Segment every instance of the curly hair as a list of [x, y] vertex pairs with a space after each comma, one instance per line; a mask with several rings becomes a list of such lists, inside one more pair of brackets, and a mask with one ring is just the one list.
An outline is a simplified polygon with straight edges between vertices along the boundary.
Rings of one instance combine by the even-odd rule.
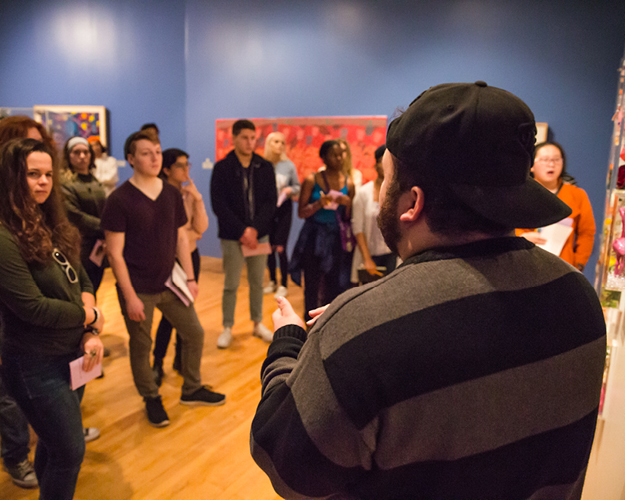
[[[54, 152], [45, 144], [34, 139], [12, 139], [4, 144], [0, 150], [0, 221], [16, 239], [21, 254], [26, 262], [48, 263], [52, 258], [52, 252], [55, 247], [61, 250], [73, 264], [79, 263], [80, 237], [78, 230], [68, 222], [59, 187], [59, 174]], [[51, 193], [44, 203], [38, 205], [33, 197], [27, 181], [27, 158], [33, 152], [41, 152], [49, 155], [52, 159], [53, 171], [53, 183]]]

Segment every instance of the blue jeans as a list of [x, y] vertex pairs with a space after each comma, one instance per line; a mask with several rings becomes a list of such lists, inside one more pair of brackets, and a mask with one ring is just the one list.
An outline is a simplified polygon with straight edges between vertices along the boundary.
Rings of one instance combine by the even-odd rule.
[[57, 500], [72, 499], [85, 451], [85, 445], [80, 407], [84, 386], [74, 392], [70, 388], [69, 362], [75, 360], [76, 354], [59, 356], [39, 357], [35, 358], [12, 355], [3, 356], [4, 379], [8, 391], [15, 399], [38, 436], [38, 442], [35, 455], [35, 470], [39, 483], [41, 500], [53, 499]]
[[30, 434], [26, 418], [14, 400], [8, 394], [2, 379], [2, 371], [0, 368], [0, 454], [4, 462], [7, 467], [16, 465], [27, 459], [30, 450], [29, 446]]

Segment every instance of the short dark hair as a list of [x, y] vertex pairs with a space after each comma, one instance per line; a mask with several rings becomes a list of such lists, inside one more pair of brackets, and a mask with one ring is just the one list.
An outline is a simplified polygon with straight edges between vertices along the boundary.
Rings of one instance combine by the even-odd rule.
[[140, 140], [147, 140], [155, 144], [160, 144], [160, 141], [157, 135], [146, 130], [136, 132], [132, 133], [126, 140], [124, 146], [124, 156], [126, 160], [130, 154], [134, 155], [136, 148], [135, 143]]
[[245, 119], [240, 119], [235, 122], [232, 127], [232, 133], [233, 137], [238, 136], [241, 131], [245, 129], [250, 129], [248, 130], [256, 131], [256, 127], [252, 121]]
[[432, 232], [445, 236], [452, 237], [460, 236], [467, 233], [479, 232], [494, 236], [502, 236], [515, 229], [489, 220], [463, 203], [447, 186], [424, 182], [416, 170], [392, 155], [394, 170], [394, 175], [388, 195], [398, 196], [408, 191], [414, 186], [420, 187], [424, 193], [424, 202], [423, 213], [426, 217], [428, 226]]
[[553, 146], [557, 148], [560, 152], [562, 157], [562, 171], [559, 178], [562, 178], [566, 173], [566, 156], [563, 147], [559, 143], [552, 141], [546, 141], [536, 145], [535, 148], [533, 158], [534, 159], [538, 153], [539, 150], [546, 146]]
[[323, 142], [319, 150], [319, 157], [324, 161], [329, 151], [335, 146], [340, 146], [339, 142], [335, 140], [328, 140], [324, 142]]
[[159, 177], [163, 179], [167, 178], [166, 174], [162, 171], [166, 168], [170, 168], [176, 162], [179, 157], [184, 157], [189, 158], [189, 154], [184, 151], [180, 149], [174, 148], [170, 148], [162, 152], [162, 167], [159, 173]]
[[160, 131], [158, 127], [155, 123], [147, 123], [143, 125], [142, 125], [140, 129], [141, 131], [150, 129], [154, 129], [158, 135], [159, 133], [160, 135]]

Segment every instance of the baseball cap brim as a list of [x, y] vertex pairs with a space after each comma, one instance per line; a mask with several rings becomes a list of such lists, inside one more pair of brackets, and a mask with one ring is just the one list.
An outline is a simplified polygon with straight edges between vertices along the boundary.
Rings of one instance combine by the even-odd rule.
[[453, 184], [448, 187], [468, 206], [486, 218], [505, 226], [519, 228], [537, 228], [553, 224], [571, 215], [571, 208], [532, 178], [528, 178], [525, 183], [517, 186], [478, 186]]

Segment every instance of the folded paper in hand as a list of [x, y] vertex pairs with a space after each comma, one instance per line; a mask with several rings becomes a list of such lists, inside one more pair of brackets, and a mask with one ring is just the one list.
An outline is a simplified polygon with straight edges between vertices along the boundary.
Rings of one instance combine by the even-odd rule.
[[187, 281], [188, 277], [186, 273], [179, 263], [175, 262], [171, 275], [167, 280], [165, 284], [173, 293], [177, 295], [180, 300], [187, 306], [194, 302], [194, 298], [188, 287]]
[[70, 371], [70, 385], [72, 390], [75, 390], [95, 378], [102, 374], [102, 364], [100, 363], [87, 372], [83, 370], [84, 356], [82, 356], [69, 363]]
[[244, 245], [241, 246], [242, 252], [244, 257], [249, 257], [259, 255], [267, 254], [271, 254], [271, 247], [268, 241], [263, 243], [258, 243], [255, 249], [252, 249]]

